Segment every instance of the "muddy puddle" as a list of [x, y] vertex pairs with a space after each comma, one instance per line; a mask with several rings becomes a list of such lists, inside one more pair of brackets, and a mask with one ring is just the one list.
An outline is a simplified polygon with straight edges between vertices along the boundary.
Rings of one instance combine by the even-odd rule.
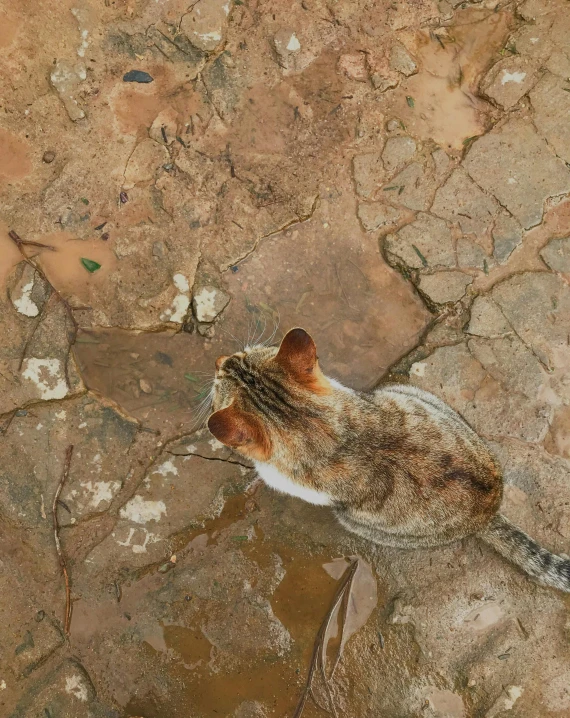
[[485, 127], [485, 112], [491, 108], [474, 94], [481, 76], [488, 67], [497, 57], [504, 44], [513, 21], [512, 14], [470, 8], [457, 13], [453, 26], [439, 28], [435, 30], [422, 30], [405, 38], [408, 46], [419, 59], [420, 71], [401, 84], [401, 91], [394, 93], [394, 101], [390, 108], [412, 134], [426, 140], [431, 139], [448, 150], [461, 150], [466, 139], [483, 134]]
[[[220, 516], [206, 524], [204, 528], [181, 534], [173, 543], [177, 563], [168, 572], [161, 563], [114, 583], [106, 600], [96, 602], [88, 598], [76, 602], [71, 629], [72, 645], [84, 662], [102, 657], [125, 672], [123, 678], [114, 688], [114, 699], [124, 706], [125, 715], [146, 718], [176, 718], [229, 716], [245, 701], [260, 701], [276, 716], [293, 715], [307, 677], [315, 639], [349, 561], [323, 547], [310, 553], [296, 535], [284, 535], [259, 505], [259, 491], [267, 491], [259, 486], [228, 500]], [[351, 593], [346, 640], [367, 621], [377, 604], [376, 581], [367, 563], [361, 561]], [[263, 626], [246, 612], [242, 624], [231, 615], [241, 610], [236, 585], [251, 582], [251, 602], [256, 603], [266, 594], [271, 619], [287, 636], [288, 650], [281, 652], [267, 645]], [[232, 577], [233, 569], [218, 570], [221, 553], [237, 551], [246, 570]], [[328, 647], [329, 671], [341, 638], [337, 616], [332, 619]], [[206, 570], [213, 593], [205, 593], [203, 586], [192, 581]], [[99, 643], [105, 635], [116, 636], [123, 632], [123, 639], [104, 646]], [[310, 703], [303, 714], [307, 718], [323, 714]], [[264, 594], [263, 584], [270, 583], [275, 587]]]

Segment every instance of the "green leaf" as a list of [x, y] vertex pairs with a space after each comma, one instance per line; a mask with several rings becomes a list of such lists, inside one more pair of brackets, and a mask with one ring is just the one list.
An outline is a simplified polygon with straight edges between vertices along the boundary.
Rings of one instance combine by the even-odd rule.
[[419, 249], [414, 245], [412, 243], [412, 247], [422, 263], [424, 267], [428, 267], [428, 263], [426, 259]]
[[485, 259], [483, 263], [483, 269], [485, 274], [488, 275], [489, 273], [488, 263], [486, 259]]
[[81, 258], [81, 263], [88, 272], [93, 273], [101, 268], [101, 265], [97, 262], [93, 260], [86, 258]]
[[470, 136], [472, 137], [465, 138], [462, 143], [465, 147], [469, 146], [472, 142], [476, 140], [478, 136]]
[[246, 541], [248, 540], [248, 536], [243, 535], [241, 536], [236, 536], [232, 537], [233, 540], [240, 541]]
[[81, 202], [86, 205], [89, 205], [89, 200], [85, 198], [81, 198]]
[[399, 189], [399, 186], [391, 186], [383, 188], [383, 191], [388, 191], [395, 190]]
[[193, 382], [198, 382], [198, 378], [194, 375], [190, 373], [185, 373], [184, 376], [188, 381]]
[[415, 106], [415, 102], [413, 97], [409, 96], [406, 96], [406, 101], [409, 107], [413, 108]]

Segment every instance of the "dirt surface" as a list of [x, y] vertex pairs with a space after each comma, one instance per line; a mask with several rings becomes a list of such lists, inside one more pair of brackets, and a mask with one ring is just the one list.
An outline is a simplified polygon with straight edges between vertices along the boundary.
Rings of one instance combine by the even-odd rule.
[[[149, 0], [14, 0], [0, 8], [0, 191], [3, 197], [0, 230], [0, 714], [14, 718], [171, 718], [292, 716], [304, 687], [317, 633], [353, 556], [359, 558], [340, 635], [341, 608], [326, 635], [329, 677], [337, 648], [343, 655], [327, 687], [315, 676], [316, 701], [348, 718], [372, 716], [439, 718], [562, 718], [570, 715], [570, 602], [561, 594], [537, 586], [474, 539], [439, 550], [407, 552], [373, 546], [341, 530], [329, 512], [277, 494], [260, 484], [251, 468], [203, 430], [207, 381], [217, 356], [300, 325], [315, 335], [323, 370], [353, 387], [369, 388], [388, 378], [411, 382], [444, 397], [489, 442], [505, 470], [504, 512], [553, 551], [570, 553], [570, 15], [566, 0], [458, 2], [454, 0], [367, 1]], [[54, 534], [54, 511], [71, 585], [72, 619], [65, 634], [65, 586]], [[53, 505], [69, 445], [74, 447], [59, 502]], [[309, 699], [304, 718], [325, 714]]]

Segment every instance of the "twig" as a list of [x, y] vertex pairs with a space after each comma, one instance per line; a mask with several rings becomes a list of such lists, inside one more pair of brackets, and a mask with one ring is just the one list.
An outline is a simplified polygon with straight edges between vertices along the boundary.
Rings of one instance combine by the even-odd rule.
[[[336, 716], [325, 668], [325, 639], [328, 628], [335, 611], [347, 592], [350, 593], [354, 576], [358, 567], [359, 562], [356, 558], [346, 571], [339, 585], [329, 608], [316, 636], [306, 684], [294, 714], [293, 718], [301, 718], [305, 705], [310, 695], [318, 705], [313, 695], [312, 682], [318, 665], [327, 691], [327, 696], [332, 707], [332, 712]], [[335, 663], [335, 669], [340, 657], [338, 654]], [[343, 610], [343, 617], [346, 618], [346, 610]], [[339, 648], [339, 653], [342, 646], [342, 636]]]
[[52, 507], [52, 511], [54, 532], [55, 543], [59, 561], [65, 581], [66, 602], [64, 624], [65, 633], [69, 635], [70, 624], [72, 611], [71, 596], [71, 584], [64, 556], [62, 550], [59, 535], [59, 525], [57, 515], [57, 508], [60, 494], [64, 484], [68, 477], [73, 450], [73, 445], [69, 445], [67, 449], [65, 457], [64, 466], [61, 479], [57, 488]]
[[49, 249], [51, 251], [57, 251], [55, 246], [29, 240], [22, 240], [19, 236], [14, 230], [10, 230], [8, 236], [19, 246], [31, 246], [45, 249]]

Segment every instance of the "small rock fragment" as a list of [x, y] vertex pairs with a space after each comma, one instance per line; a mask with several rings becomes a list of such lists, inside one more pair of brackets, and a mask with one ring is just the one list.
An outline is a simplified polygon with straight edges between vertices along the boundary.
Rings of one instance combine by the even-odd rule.
[[368, 55], [368, 65], [370, 80], [373, 88], [382, 93], [391, 88], [396, 87], [399, 83], [399, 75], [389, 67], [388, 60], [383, 56]]
[[516, 219], [507, 213], [502, 211], [496, 219], [492, 232], [494, 243], [494, 258], [501, 264], [505, 262], [513, 251], [522, 241], [523, 233], [522, 229]]
[[451, 233], [444, 221], [427, 214], [419, 213], [416, 221], [401, 229], [397, 234], [388, 236], [385, 241], [386, 251], [401, 259], [408, 267], [419, 269], [455, 266], [455, 256]]
[[418, 69], [416, 63], [405, 47], [401, 43], [397, 42], [392, 46], [390, 53], [390, 67], [394, 70], [408, 77], [416, 73]]
[[169, 158], [168, 151], [164, 145], [160, 144], [149, 138], [147, 138], [138, 144], [130, 157], [126, 168], [124, 177], [125, 181], [124, 185], [125, 189], [129, 189], [142, 182], [147, 182], [153, 179], [157, 171]]
[[141, 83], [145, 84], [153, 82], [153, 77], [148, 73], [143, 71], [137, 70], [132, 70], [128, 72], [123, 76], [123, 82], [130, 82]]
[[547, 245], [540, 253], [542, 258], [549, 268], [555, 271], [563, 273], [570, 273], [570, 237], [566, 238], [551, 240]]
[[413, 162], [388, 182], [393, 189], [389, 191], [392, 193], [394, 201], [412, 210], [427, 210], [429, 207], [432, 189], [429, 179], [424, 170], [424, 168], [419, 162]]
[[274, 36], [272, 42], [274, 49], [278, 59], [278, 63], [284, 68], [288, 68], [293, 57], [302, 48], [294, 30], [287, 28], [281, 28]]
[[380, 153], [367, 153], [358, 155], [353, 158], [353, 171], [357, 194], [361, 197], [368, 198], [380, 185], [384, 179], [385, 175], [382, 159]]
[[361, 82], [366, 82], [368, 79], [368, 73], [366, 63], [366, 56], [362, 53], [355, 54], [349, 54], [341, 55], [338, 65], [339, 71], [345, 74], [349, 79]]
[[28, 317], [33, 317], [38, 316], [45, 302], [47, 295], [45, 284], [36, 271], [31, 265], [24, 263], [22, 269], [20, 278], [16, 283], [9, 291], [10, 298], [15, 309], [21, 314]]
[[201, 0], [191, 6], [190, 11], [183, 15], [181, 23], [181, 30], [195, 48], [204, 52], [214, 52], [222, 43], [226, 34], [228, 18], [233, 0]]
[[394, 119], [390, 119], [386, 124], [386, 128], [388, 132], [394, 132], [398, 130], [402, 129], [402, 124], [400, 120]]
[[482, 191], [462, 168], [454, 170], [444, 185], [437, 190], [431, 212], [450, 221], [459, 223], [463, 233], [468, 234], [472, 233], [480, 237], [484, 235], [489, 227], [493, 225], [493, 219], [500, 209], [497, 202]]
[[[535, 123], [539, 131], [553, 148], [558, 155], [568, 163], [570, 163], [570, 123], [568, 119], [570, 115], [570, 84], [567, 79], [568, 75], [563, 78], [555, 76], [546, 72], [529, 95], [534, 111]], [[566, 118], [563, 122], [560, 118]]]
[[503, 690], [488, 712], [485, 714], [485, 718], [495, 718], [512, 709], [518, 699], [522, 696], [523, 690], [520, 686], [510, 685], [503, 689]]
[[403, 215], [402, 211], [389, 205], [384, 204], [381, 202], [372, 202], [370, 203], [360, 203], [358, 207], [358, 216], [365, 230], [370, 232], [382, 229], [387, 231], [398, 224], [402, 219]]
[[209, 338], [213, 338], [215, 335], [215, 328], [213, 324], [198, 324], [198, 333], [202, 336]]
[[194, 315], [200, 323], [208, 323], [213, 322], [229, 303], [231, 297], [225, 291], [213, 286], [201, 286], [195, 291], [192, 301]]
[[69, 116], [72, 121], [77, 121], [85, 117], [85, 112], [80, 107], [75, 95], [78, 86], [86, 77], [85, 67], [81, 64], [73, 65], [65, 60], [57, 60], [55, 66], [50, 75], [50, 79], [51, 83], [61, 100]]
[[441, 304], [449, 302], [455, 302], [461, 299], [465, 294], [467, 286], [472, 283], [472, 277], [456, 270], [449, 272], [441, 272], [431, 275], [423, 275], [420, 279], [419, 288], [425, 294], [436, 304]]
[[382, 158], [385, 168], [388, 173], [396, 172], [403, 168], [408, 161], [412, 158], [416, 150], [416, 143], [410, 136], [399, 136], [397, 137], [392, 137], [388, 139], [382, 154]]
[[54, 161], [54, 160], [56, 156], [55, 152], [53, 150], [49, 150], [45, 152], [44, 153], [42, 157], [43, 162], [48, 164]]
[[492, 99], [504, 109], [511, 109], [532, 87], [536, 81], [536, 67], [531, 61], [518, 55], [500, 60], [494, 65], [485, 78], [481, 86], [485, 94]]
[[462, 236], [457, 243], [457, 253], [458, 265], [463, 268], [476, 268], [482, 270], [488, 270], [491, 263], [490, 259], [481, 247], [476, 243]]
[[139, 385], [141, 390], [145, 393], [147, 394], [151, 394], [152, 392], [152, 386], [146, 379], [142, 378], [139, 381]]
[[152, 254], [154, 257], [162, 259], [166, 253], [166, 246], [163, 241], [155, 241], [152, 246]]

